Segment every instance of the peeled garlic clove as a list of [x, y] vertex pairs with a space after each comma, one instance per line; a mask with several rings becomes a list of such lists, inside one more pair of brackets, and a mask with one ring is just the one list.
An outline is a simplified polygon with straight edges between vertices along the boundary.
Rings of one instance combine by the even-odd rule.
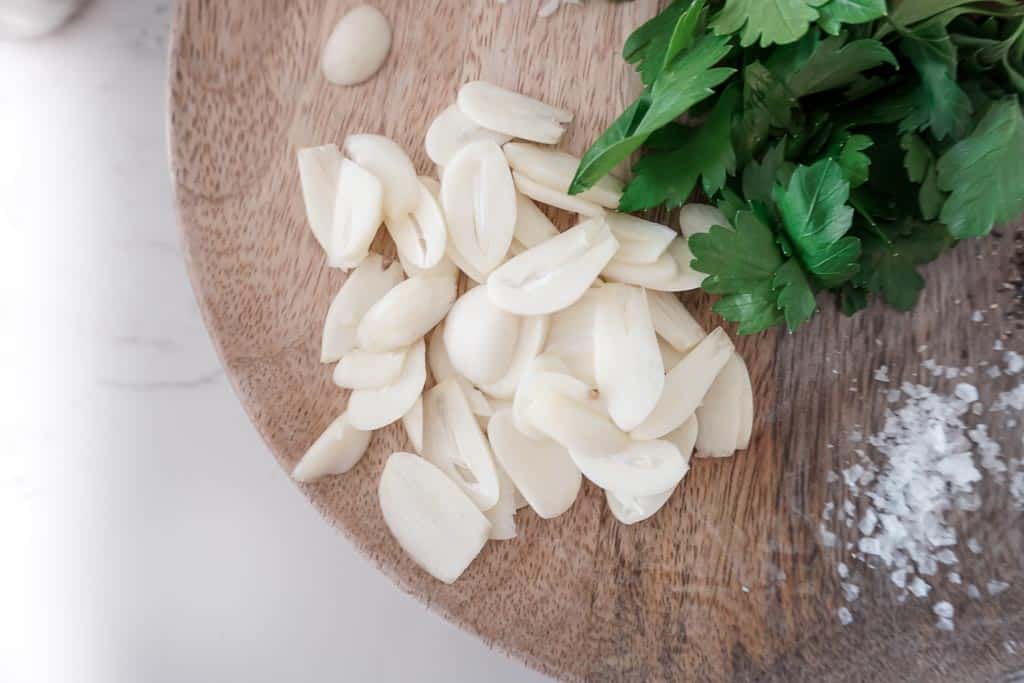
[[514, 228], [514, 237], [523, 247], [528, 248], [535, 246], [557, 235], [559, 231], [543, 212], [529, 198], [517, 193], [516, 198], [516, 220]]
[[[649, 291], [647, 293], [649, 306], [656, 333], [676, 350], [680, 353], [686, 353], [699, 343], [706, 335], [705, 331], [675, 294], [669, 292]], [[674, 363], [665, 367], [674, 367]]]
[[487, 417], [493, 414], [493, 409], [488, 399], [475, 387], [457, 372], [451, 362], [444, 340], [444, 324], [440, 324], [431, 334], [428, 346], [428, 365], [435, 382], [439, 384], [449, 379], [453, 379], [459, 383], [475, 415]]
[[398, 255], [403, 271], [410, 277], [446, 277], [452, 279], [453, 281], [457, 280], [459, 273], [458, 267], [453, 263], [446, 253], [437, 264], [428, 268], [421, 268], [404, 258], [400, 252]]
[[556, 391], [539, 389], [526, 407], [526, 419], [539, 431], [568, 449], [570, 453], [574, 451], [593, 454], [597, 456], [608, 455], [621, 451], [629, 440], [626, 434], [616, 427], [606, 415], [591, 409], [583, 403]]
[[513, 413], [517, 430], [531, 439], [546, 439], [544, 435], [531, 425], [526, 414], [526, 410], [534, 396], [534, 381], [539, 379], [545, 373], [557, 373], [568, 374], [568, 367], [560, 359], [546, 354], [536, 357], [527, 364], [524, 370], [513, 400]]
[[651, 287], [662, 291], [677, 292], [698, 289], [707, 275], [693, 269], [691, 265], [694, 257], [686, 239], [676, 238], [669, 245], [667, 252], [676, 261], [677, 269], [675, 277], [658, 287]]
[[342, 388], [355, 389], [378, 388], [394, 382], [400, 375], [409, 349], [403, 348], [391, 351], [379, 352], [371, 352], [356, 348], [344, 355], [334, 369], [333, 380], [336, 385]]
[[397, 380], [385, 386], [371, 389], [355, 389], [349, 397], [347, 412], [350, 423], [358, 429], [369, 430], [379, 429], [398, 420], [412, 408], [422, 392], [426, 379], [425, 345], [422, 339], [409, 349], [400, 375]]
[[438, 468], [420, 457], [407, 453], [394, 453], [388, 460], [382, 473], [378, 489], [379, 502], [385, 523], [394, 538], [415, 563], [437, 579], [450, 584], [460, 576], [485, 545], [490, 531], [490, 523], [469, 498]]
[[[516, 217], [516, 194], [508, 166], [500, 147], [492, 141], [483, 140], [465, 146], [456, 153], [444, 170], [441, 185], [441, 197], [453, 250], [472, 267], [475, 272], [486, 275], [502, 262], [512, 241]], [[458, 264], [460, 260], [453, 256], [453, 260]]]
[[539, 203], [582, 215], [595, 218], [603, 216], [605, 212], [603, 208], [596, 203], [551, 188], [515, 170], [512, 174], [516, 190], [523, 195]]
[[488, 510], [497, 503], [500, 493], [500, 486], [490, 447], [457, 381], [449, 379], [436, 386], [424, 394], [424, 440], [423, 455], [454, 481], [481, 510]]
[[382, 187], [380, 181], [372, 174], [353, 161], [343, 159], [340, 168], [333, 215], [333, 225], [328, 252], [328, 262], [331, 267], [354, 268], [368, 255], [369, 248], [382, 221]]
[[594, 341], [596, 312], [600, 296], [601, 287], [590, 287], [577, 302], [551, 316], [551, 322], [544, 353], [555, 356], [564, 362], [570, 375], [596, 388]]
[[516, 527], [514, 518], [516, 510], [515, 486], [507, 473], [502, 469], [500, 465], [496, 465], [499, 483], [499, 495], [498, 502], [492, 507], [483, 513], [491, 523], [491, 528], [489, 536], [490, 540], [509, 540], [516, 537]]
[[440, 113], [433, 121], [427, 131], [425, 138], [425, 146], [428, 157], [439, 166], [446, 166], [457, 151], [467, 145], [480, 140], [489, 140], [500, 146], [510, 139], [508, 135], [481, 127], [460, 111], [456, 105], [451, 105]]
[[519, 493], [539, 516], [546, 519], [556, 517], [570, 508], [577, 497], [583, 478], [566, 449], [549, 439], [533, 440], [517, 430], [512, 411], [507, 409], [498, 412], [492, 417], [488, 426], [488, 435], [495, 458], [511, 479]]
[[609, 509], [617, 520], [626, 525], [634, 524], [648, 519], [661, 509], [677, 489], [673, 487], [661, 493], [650, 496], [631, 496], [614, 492], [610, 490], [606, 490], [606, 499]]
[[513, 92], [483, 81], [474, 81], [465, 84], [460, 88], [457, 98], [457, 105], [460, 111], [481, 127], [506, 134], [512, 137], [548, 144], [555, 144], [560, 140], [566, 125], [573, 119], [570, 113], [521, 94]]
[[665, 373], [644, 289], [627, 285], [612, 284], [600, 287], [594, 327], [595, 373], [598, 387], [609, 415], [619, 428], [628, 431], [636, 427], [650, 414], [660, 397], [665, 381]]
[[666, 250], [653, 264], [632, 264], [613, 259], [606, 267], [602, 274], [611, 280], [632, 284], [655, 290], [672, 292], [689, 290], [698, 288], [706, 275], [692, 269], [690, 263], [693, 258], [684, 238], [676, 238], [671, 242]]
[[529, 362], [540, 353], [544, 345], [549, 325], [549, 316], [528, 316], [520, 318], [519, 331], [514, 352], [508, 368], [503, 377], [496, 382], [488, 384], [481, 384], [480, 389], [488, 395], [501, 399], [512, 399]]
[[603, 220], [588, 220], [514, 257], [492, 273], [488, 278], [487, 289], [493, 303], [504, 310], [520, 315], [538, 315], [550, 313], [566, 308], [581, 298], [611, 258], [618, 246], [607, 225]]
[[673, 239], [677, 237], [677, 233], [666, 226], [627, 214], [610, 212], [605, 217], [620, 246], [615, 256], [616, 261], [635, 264], [655, 263], [666, 250]]
[[674, 444], [663, 440], [628, 440], [625, 444], [612, 454], [594, 454], [570, 448], [570, 455], [585, 477], [596, 485], [607, 490], [615, 490], [619, 495], [636, 496], [653, 496], [671, 489], [684, 477], [690, 467]]
[[516, 492], [516, 508], [518, 512], [518, 510], [528, 506], [529, 504], [528, 502], [517, 489]]
[[694, 414], [684, 422], [681, 426], [665, 435], [662, 439], [672, 443], [676, 446], [688, 464], [691, 460], [699, 431], [699, 421], [696, 414]]
[[485, 287], [479, 286], [468, 291], [454, 303], [446, 319], [444, 328], [445, 342], [449, 358], [458, 373], [476, 385], [486, 384], [500, 379], [510, 367], [519, 334], [520, 318], [495, 307], [490, 300]]
[[709, 232], [712, 226], [718, 225], [732, 229], [724, 214], [717, 208], [711, 205], [692, 203], [683, 206], [680, 210], [678, 220], [681, 232], [687, 238], [696, 234]]
[[749, 447], [752, 433], [754, 409], [752, 387], [748, 369], [742, 359], [737, 354], [737, 358], [743, 367], [743, 379], [740, 394], [740, 414], [741, 416], [736, 448], [738, 450], [744, 450]]
[[462, 254], [458, 250], [454, 244], [452, 239], [449, 238], [446, 254], [451, 262], [474, 283], [479, 284], [485, 283], [487, 279], [487, 273], [480, 270]]
[[323, 476], [333, 474], [342, 474], [348, 471], [361, 459], [372, 438], [372, 432], [355, 429], [347, 420], [347, 413], [343, 413], [331, 423], [306, 452], [292, 471], [292, 477], [299, 482], [311, 482]]
[[733, 353], [729, 360], [718, 374], [695, 413], [700, 424], [696, 445], [698, 455], [702, 457], [727, 457], [733, 454], [739, 439], [742, 417], [742, 396], [744, 384], [748, 384], [745, 367], [737, 354]]
[[645, 440], [659, 438], [680, 426], [693, 414], [702, 401], [718, 374], [733, 354], [734, 347], [727, 334], [721, 328], [717, 328], [708, 335], [673, 368], [667, 374], [662, 395], [654, 409], [647, 419], [631, 432], [631, 438]]
[[445, 255], [445, 249], [447, 241], [447, 228], [439, 205], [430, 191], [419, 182], [419, 201], [413, 212], [397, 217], [389, 217], [385, 224], [403, 261], [411, 262], [418, 268], [427, 269], [437, 265]]
[[679, 352], [663, 339], [659, 337], [658, 344], [663, 366], [665, 368], [673, 368], [686, 355]]
[[329, 82], [339, 85], [352, 85], [363, 82], [373, 76], [385, 61], [391, 45], [391, 26], [386, 17], [377, 9], [369, 5], [360, 5], [347, 12], [335, 27], [325, 45], [321, 60], [322, 71]]
[[455, 299], [456, 283], [449, 277], [415, 277], [406, 280], [394, 287], [367, 311], [358, 326], [357, 337], [360, 347], [372, 351], [382, 351], [409, 346], [422, 337], [445, 317]]
[[346, 138], [344, 147], [347, 156], [378, 178], [383, 186], [383, 203], [384, 213], [388, 216], [402, 216], [415, 210], [420, 198], [420, 188], [414, 166], [406, 153], [397, 143], [381, 135], [365, 134], [353, 134]]
[[321, 361], [325, 363], [337, 361], [356, 346], [357, 326], [364, 315], [373, 305], [402, 280], [402, 270], [397, 262], [393, 262], [385, 270], [381, 255], [371, 254], [354, 270], [349, 273], [344, 283], [330, 305], [326, 316], [322, 340]]
[[[559, 150], [528, 143], [511, 142], [504, 145], [503, 149], [512, 170], [538, 183], [562, 194], [568, 195], [568, 189], [580, 163], [580, 159]], [[594, 186], [574, 197], [611, 209], [617, 208], [623, 192], [624, 182], [612, 175], [604, 175]]]
[[299, 149], [297, 156], [302, 194], [308, 221], [315, 237], [325, 251], [329, 248], [333, 228], [335, 196], [337, 191], [339, 174], [343, 157], [335, 144]]
[[413, 406], [401, 419], [403, 427], [413, 447], [417, 452], [421, 452], [423, 448], [423, 433], [424, 425], [422, 396], [419, 396]]

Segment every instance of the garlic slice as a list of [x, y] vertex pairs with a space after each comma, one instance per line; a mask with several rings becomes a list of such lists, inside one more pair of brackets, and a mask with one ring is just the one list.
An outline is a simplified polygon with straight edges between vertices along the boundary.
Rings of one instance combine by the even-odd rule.
[[658, 344], [663, 366], [665, 368], [673, 368], [681, 361], [685, 354], [680, 353], [666, 341], [659, 337]]
[[594, 339], [596, 312], [602, 288], [599, 284], [587, 290], [579, 300], [570, 306], [552, 315], [550, 327], [544, 353], [552, 355], [563, 361], [568, 368], [568, 373], [591, 386], [596, 388]]
[[368, 255], [370, 245], [382, 221], [382, 187], [380, 181], [371, 173], [356, 163], [344, 158], [340, 167], [333, 216], [333, 225], [328, 252], [328, 262], [331, 267], [354, 268]]
[[540, 378], [544, 373], [560, 373], [568, 376], [568, 369], [563, 361], [550, 355], [544, 354], [536, 357], [527, 364], [524, 370], [513, 400], [513, 414], [517, 430], [531, 439], [546, 439], [545, 435], [531, 425], [525, 410], [532, 401], [534, 396], [534, 381]]
[[386, 294], [367, 311], [358, 325], [357, 334], [358, 343], [362, 348], [372, 351], [382, 351], [409, 346], [424, 335], [445, 317], [454, 301], [456, 290], [455, 280], [445, 277], [414, 277], [399, 283]]
[[452, 247], [448, 252], [458, 265], [460, 260], [450, 253], [454, 250], [476, 273], [487, 275], [502, 262], [512, 241], [516, 217], [516, 192], [507, 163], [498, 144], [483, 139], [461, 148], [444, 169], [441, 185], [441, 198]]
[[414, 562], [434, 577], [446, 583], [453, 583], [476, 557], [487, 541], [491, 524], [460, 489], [434, 465], [413, 454], [399, 452], [391, 455], [384, 467], [378, 487], [378, 498], [385, 523], [393, 537]]
[[393, 262], [385, 270], [381, 255], [371, 254], [354, 270], [350, 272], [342, 286], [332, 301], [326, 315], [321, 347], [321, 362], [325, 363], [337, 361], [356, 346], [358, 324], [367, 311], [382, 297], [403, 279], [402, 270], [398, 262]]
[[517, 511], [525, 507], [529, 506], [528, 502], [517, 489], [516, 492], [516, 507]]
[[516, 489], [508, 474], [503, 470], [500, 464], [495, 464], [499, 483], [499, 497], [497, 503], [492, 507], [484, 512], [485, 517], [490, 521], [491, 525], [489, 536], [490, 540], [509, 540], [516, 537], [516, 527], [514, 518], [516, 511]]
[[517, 193], [516, 198], [516, 220], [514, 228], [514, 239], [520, 243], [523, 247], [528, 248], [535, 246], [560, 233], [555, 226], [533, 201], [521, 194]]
[[588, 217], [595, 218], [603, 216], [605, 212], [603, 208], [595, 203], [551, 188], [517, 171], [513, 171], [512, 175], [517, 191], [536, 202]]
[[751, 439], [754, 413], [753, 393], [748, 369], [742, 358], [737, 354], [738, 361], [742, 364], [743, 370], [743, 380], [741, 385], [740, 398], [741, 417], [736, 448], [738, 450], [745, 450], [749, 447]]
[[493, 409], [487, 397], [457, 372], [451, 362], [444, 340], [444, 322], [431, 333], [428, 345], [428, 364], [435, 383], [439, 384], [449, 379], [454, 379], [459, 383], [475, 415], [487, 417], [493, 414]]
[[292, 478], [301, 482], [311, 482], [325, 475], [342, 474], [350, 470], [363, 456], [372, 438], [372, 432], [356, 429], [348, 422], [347, 413], [343, 414], [334, 420], [308, 449], [292, 471]]
[[555, 144], [560, 140], [566, 126], [572, 119], [571, 113], [548, 105], [538, 100], [499, 87], [483, 81], [473, 81], [463, 85], [458, 92], [457, 103], [458, 109], [479, 126], [506, 134], [512, 137], [548, 144]]
[[420, 339], [408, 352], [400, 375], [397, 380], [383, 387], [353, 390], [349, 397], [347, 410], [348, 420], [356, 428], [366, 430], [379, 429], [398, 420], [411, 409], [422, 392], [426, 380], [425, 343]]
[[696, 414], [694, 414], [684, 422], [681, 426], [665, 435], [662, 439], [672, 443], [676, 446], [687, 463], [689, 463], [693, 454], [696, 442], [699, 432], [699, 421]]
[[415, 210], [420, 198], [419, 185], [415, 168], [405, 151], [396, 143], [387, 137], [371, 134], [354, 134], [347, 136], [344, 146], [346, 154], [355, 162], [378, 178], [383, 187], [383, 203], [384, 213], [390, 217], [400, 217]]
[[566, 308], [581, 298], [611, 258], [618, 246], [607, 225], [602, 219], [586, 221], [536, 246], [509, 260], [488, 277], [487, 289], [493, 303], [504, 310], [521, 315], [538, 315], [550, 313]]
[[519, 493], [535, 512], [544, 519], [554, 518], [569, 509], [577, 498], [582, 479], [581, 474], [566, 449], [549, 439], [533, 440], [516, 429], [512, 410], [506, 409], [495, 413], [488, 426], [488, 435], [495, 458], [511, 479]]
[[626, 444], [612, 454], [590, 454], [585, 451], [570, 449], [570, 455], [585, 477], [596, 485], [606, 490], [615, 490], [617, 494], [629, 496], [653, 496], [671, 489], [681, 481], [690, 467], [674, 444], [663, 440], [628, 440]]
[[413, 406], [401, 419], [402, 424], [405, 431], [416, 452], [421, 452], [423, 448], [423, 433], [424, 427], [422, 394], [416, 401]]
[[528, 364], [540, 353], [544, 345], [549, 327], [549, 316], [527, 316], [521, 318], [518, 337], [513, 355], [508, 368], [503, 377], [494, 383], [480, 385], [480, 389], [485, 393], [498, 399], [512, 399]]
[[657, 439], [679, 427], [693, 414], [704, 398], [715, 378], [734, 352], [733, 344], [722, 328], [717, 328], [706, 337], [673, 368], [668, 372], [661, 398], [648, 418], [630, 433], [633, 439]]
[[377, 72], [384, 62], [391, 46], [392, 32], [388, 19], [374, 6], [363, 4], [348, 11], [335, 26], [326, 43], [321, 56], [321, 69], [329, 82], [339, 85], [353, 85], [367, 80]]
[[594, 359], [597, 384], [609, 415], [621, 430], [630, 431], [641, 423], [652, 411], [660, 398], [665, 382], [665, 372], [645, 293], [642, 288], [618, 284], [609, 284], [600, 288], [594, 328]]
[[692, 269], [690, 262], [694, 259], [684, 239], [676, 237], [669, 245], [665, 251], [655, 262], [648, 264], [635, 264], [613, 259], [603, 270], [602, 275], [611, 280], [642, 286], [648, 289], [671, 292], [689, 290], [698, 288], [706, 275]]
[[733, 454], [739, 439], [740, 425], [742, 418], [741, 396], [746, 375], [745, 367], [737, 354], [733, 353], [715, 379], [695, 413], [700, 423], [700, 428], [696, 442], [697, 454], [701, 457], [727, 457]]
[[613, 234], [621, 245], [615, 256], [615, 261], [633, 264], [645, 264], [654, 263], [664, 254], [672, 240], [678, 236], [676, 232], [664, 225], [627, 214], [608, 212], [605, 217]]
[[481, 127], [460, 111], [456, 105], [452, 105], [443, 110], [433, 121], [425, 134], [425, 146], [428, 157], [439, 166], [446, 166], [457, 151], [467, 145], [480, 140], [490, 140], [501, 146], [510, 139], [509, 135]]
[[649, 496], [631, 496], [614, 492], [610, 490], [605, 491], [607, 504], [614, 517], [623, 524], [630, 525], [646, 520], [659, 511], [676, 491], [676, 486], [661, 493]]
[[390, 384], [400, 376], [409, 349], [407, 347], [391, 351], [377, 352], [354, 349], [345, 355], [335, 367], [333, 374], [333, 382], [341, 388], [356, 389], [377, 388]]
[[457, 372], [474, 384], [480, 385], [498, 381], [508, 370], [514, 356], [520, 328], [520, 318], [504, 311], [493, 305], [488, 296], [486, 287], [478, 286], [468, 291], [454, 303], [445, 321], [444, 332], [444, 342], [451, 362]]
[[705, 204], [691, 203], [683, 206], [679, 211], [678, 221], [682, 234], [687, 238], [696, 234], [709, 232], [712, 225], [718, 225], [732, 229], [732, 227], [722, 212], [714, 206]]
[[[580, 163], [580, 159], [562, 151], [529, 143], [511, 142], [504, 145], [503, 149], [511, 169], [535, 182], [568, 196], [568, 189]], [[604, 176], [588, 190], [573, 196], [609, 209], [617, 208], [622, 195], [624, 184], [621, 180], [610, 174]]]
[[[699, 343], [706, 335], [705, 331], [675, 294], [668, 292], [663, 292], [648, 290], [647, 294], [649, 306], [656, 333], [677, 351], [681, 353], [686, 353]], [[673, 367], [675, 363], [665, 366]]]
[[410, 262], [420, 269], [428, 269], [438, 264], [445, 255], [445, 249], [447, 241], [447, 228], [439, 205], [431, 192], [421, 182], [418, 183], [419, 199], [417, 206], [412, 212], [398, 217], [390, 217], [386, 220], [385, 225], [395, 244], [403, 263]]
[[500, 485], [489, 445], [457, 381], [450, 379], [439, 384], [424, 394], [424, 438], [423, 455], [456, 483], [481, 510], [488, 510], [497, 503], [500, 493]]
[[526, 420], [540, 432], [569, 450], [601, 456], [610, 455], [624, 449], [629, 439], [605, 414], [593, 409], [585, 403], [542, 384], [533, 389], [533, 398], [525, 407]]
[[338, 179], [343, 157], [335, 144], [299, 149], [297, 155], [301, 189], [307, 217], [312, 232], [325, 252], [330, 246], [333, 227], [335, 197], [338, 185]]

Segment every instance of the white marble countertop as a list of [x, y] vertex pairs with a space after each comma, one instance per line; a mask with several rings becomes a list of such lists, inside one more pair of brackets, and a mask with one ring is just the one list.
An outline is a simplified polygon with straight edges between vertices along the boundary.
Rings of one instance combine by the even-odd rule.
[[181, 259], [167, 164], [165, 124], [166, 44], [170, 10], [168, 0], [93, 0], [72, 24], [40, 42], [0, 42], [0, 218], [6, 243], [0, 253], [0, 560], [0, 682], [142, 683], [208, 681], [528, 681], [542, 678], [448, 624], [393, 586], [321, 519], [279, 469], [236, 401], [201, 322]]

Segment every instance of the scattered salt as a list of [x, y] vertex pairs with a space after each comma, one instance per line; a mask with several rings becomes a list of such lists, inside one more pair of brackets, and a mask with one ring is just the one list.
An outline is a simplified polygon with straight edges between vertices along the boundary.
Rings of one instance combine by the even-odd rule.
[[954, 608], [952, 604], [947, 601], [939, 601], [934, 604], [932, 608], [933, 613], [937, 616], [947, 618], [952, 618], [954, 615]]
[[967, 546], [970, 551], [974, 554], [980, 554], [982, 551], [982, 547], [979, 541], [974, 537], [972, 537], [967, 540]]
[[845, 626], [853, 622], [853, 617], [850, 611], [846, 607], [842, 607], [838, 609], [837, 613], [840, 623]]
[[931, 591], [931, 586], [919, 577], [915, 577], [909, 586], [909, 590], [917, 597], [924, 597]]
[[940, 630], [951, 632], [955, 630], [955, 626], [952, 619], [943, 617], [939, 617], [936, 622], [935, 626]]
[[972, 599], [978, 600], [981, 598], [981, 594], [977, 586], [973, 584], [969, 584], [967, 590], [967, 595]]
[[888, 367], [883, 365], [876, 369], [873, 376], [876, 381], [885, 383], [889, 382]]
[[1004, 592], [1009, 588], [1010, 584], [1004, 581], [993, 579], [987, 582], [986, 588], [988, 593], [993, 596], [998, 595]]
[[962, 578], [960, 574], [956, 572], [950, 572], [947, 577], [950, 582], [956, 585], [962, 584]]
[[998, 339], [994, 342], [993, 346], [993, 350], [999, 351], [1004, 349], [1004, 345], [1002, 341]]
[[974, 322], [980, 322], [984, 320], [984, 316], [981, 310], [976, 310], [972, 312], [971, 321]]
[[848, 602], [856, 601], [860, 593], [860, 587], [851, 583], [844, 582], [840, 585], [844, 593], [844, 599]]
[[847, 578], [849, 574], [848, 566], [845, 563], [841, 562], [837, 566], [837, 572], [841, 578]]
[[1024, 369], [1024, 357], [1013, 351], [1008, 351], [1004, 356], [1004, 362], [1006, 366], [1006, 372], [1013, 375], [1018, 374]]

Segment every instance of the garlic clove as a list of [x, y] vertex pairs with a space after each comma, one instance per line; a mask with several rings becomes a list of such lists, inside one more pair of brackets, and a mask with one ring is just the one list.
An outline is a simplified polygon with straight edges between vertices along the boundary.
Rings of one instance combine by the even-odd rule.
[[365, 81], [375, 74], [384, 62], [391, 46], [392, 32], [388, 19], [375, 7], [364, 4], [349, 10], [336, 25], [326, 43], [321, 58], [321, 68], [327, 80], [338, 85], [353, 85]]
[[660, 398], [665, 382], [665, 372], [645, 293], [642, 288], [618, 284], [609, 284], [600, 288], [594, 328], [594, 359], [597, 384], [609, 415], [618, 427], [627, 432], [639, 425], [651, 412]]
[[596, 311], [600, 296], [601, 286], [593, 286], [576, 302], [570, 306], [553, 314], [544, 353], [555, 356], [564, 362], [568, 369], [568, 373], [591, 386], [596, 388], [594, 341]]
[[659, 337], [658, 344], [663, 366], [665, 368], [672, 368], [681, 361], [685, 354], [680, 353], [666, 341]]
[[698, 289], [707, 275], [693, 269], [691, 265], [694, 257], [686, 239], [676, 238], [669, 245], [666, 252], [676, 261], [677, 271], [675, 277], [659, 286], [651, 288], [662, 291], [675, 292]]
[[516, 427], [512, 410], [507, 409], [498, 412], [492, 417], [488, 426], [488, 435], [495, 458], [511, 479], [519, 493], [523, 498], [540, 517], [547, 519], [556, 517], [569, 509], [577, 498], [582, 479], [581, 474], [566, 449], [549, 439], [534, 440], [520, 432]]
[[419, 182], [419, 200], [415, 210], [399, 217], [390, 217], [386, 220], [385, 225], [395, 244], [403, 263], [410, 262], [420, 269], [428, 269], [438, 264], [445, 255], [447, 239], [447, 228], [439, 204], [430, 191]]
[[401, 266], [395, 261], [384, 269], [382, 256], [372, 253], [355, 269], [349, 273], [341, 288], [331, 303], [325, 318], [321, 349], [321, 362], [325, 363], [337, 361], [357, 345], [357, 328], [360, 321], [365, 314], [373, 305], [402, 280], [403, 276]]
[[373, 305], [364, 315], [357, 328], [357, 339], [360, 347], [372, 351], [383, 351], [411, 345], [444, 319], [455, 299], [456, 287], [455, 281], [447, 277], [412, 277], [398, 284]]
[[378, 487], [379, 504], [385, 523], [393, 537], [414, 562], [434, 577], [446, 583], [453, 583], [480, 552], [489, 537], [490, 523], [469, 498], [438, 468], [422, 458], [408, 453], [393, 453], [385, 464]]
[[737, 354], [736, 358], [741, 365], [743, 370], [740, 394], [740, 426], [738, 433], [736, 450], [745, 450], [749, 447], [752, 433], [754, 410], [752, 387], [748, 369], [742, 358]]
[[745, 367], [737, 354], [733, 353], [715, 379], [695, 413], [699, 421], [700, 428], [696, 442], [697, 455], [701, 457], [727, 457], [733, 454], [739, 439], [742, 417], [742, 401], [743, 385], [747, 383]]
[[611, 258], [618, 246], [607, 225], [602, 219], [586, 221], [536, 246], [509, 260], [488, 277], [487, 289], [493, 303], [504, 310], [520, 315], [538, 315], [550, 313], [566, 308], [581, 298]]
[[343, 157], [335, 144], [299, 149], [297, 155], [302, 195], [310, 228], [318, 242], [325, 251], [330, 247], [333, 227], [335, 196], [337, 191], [339, 174]]
[[613, 258], [602, 271], [601, 275], [611, 281], [634, 285], [648, 288], [661, 287], [672, 280], [678, 273], [676, 262], [666, 250], [655, 262], [643, 264], [630, 263]]
[[614, 517], [620, 522], [627, 525], [635, 524], [650, 518], [662, 508], [676, 490], [676, 486], [663, 492], [649, 496], [631, 496], [614, 492], [610, 490], [605, 491], [607, 504]]
[[301, 482], [311, 482], [325, 475], [342, 474], [350, 470], [363, 456], [372, 438], [372, 432], [356, 429], [348, 421], [346, 412], [333, 421], [309, 448], [292, 471], [292, 478]]
[[541, 352], [545, 342], [549, 326], [549, 316], [527, 316], [521, 318], [518, 336], [510, 364], [504, 375], [496, 382], [480, 385], [480, 389], [488, 395], [497, 399], [513, 399], [522, 376], [529, 362]]
[[423, 455], [456, 483], [481, 510], [488, 510], [497, 503], [500, 495], [500, 486], [490, 447], [457, 381], [450, 379], [439, 384], [424, 394], [424, 438]]
[[[647, 294], [649, 306], [656, 333], [669, 344], [679, 353], [686, 353], [699, 343], [706, 335], [705, 331], [675, 294], [668, 292], [663, 292], [648, 290]], [[674, 363], [665, 367], [674, 367]]]
[[585, 477], [596, 485], [606, 490], [614, 490], [619, 496], [654, 496], [674, 488], [688, 471], [689, 466], [674, 444], [663, 440], [627, 440], [626, 444], [611, 454], [591, 454], [583, 450], [570, 449], [570, 455]]
[[734, 347], [727, 334], [721, 328], [717, 328], [708, 335], [673, 368], [666, 375], [665, 386], [660, 399], [651, 414], [631, 432], [631, 438], [643, 440], [657, 439], [679, 427], [696, 411], [718, 374], [732, 356]]
[[514, 518], [516, 511], [516, 488], [508, 475], [499, 464], [495, 464], [499, 483], [499, 497], [497, 503], [492, 507], [484, 512], [485, 517], [490, 521], [491, 527], [489, 538], [493, 540], [509, 540], [516, 537], [516, 527]]
[[422, 392], [426, 380], [425, 343], [421, 339], [409, 349], [400, 375], [394, 382], [378, 388], [353, 390], [349, 397], [347, 412], [349, 422], [358, 429], [367, 430], [379, 429], [398, 420], [412, 408]]
[[486, 129], [476, 124], [455, 105], [451, 105], [441, 112], [430, 125], [425, 136], [425, 146], [428, 157], [439, 166], [446, 166], [457, 151], [467, 145], [480, 140], [489, 140], [501, 146], [510, 139], [509, 135]]
[[688, 464], [691, 459], [699, 432], [699, 421], [696, 414], [694, 414], [684, 422], [681, 426], [665, 435], [662, 439], [672, 443], [676, 446]]
[[396, 143], [387, 137], [371, 134], [352, 134], [346, 138], [344, 148], [348, 157], [378, 178], [383, 188], [383, 207], [385, 215], [392, 217], [400, 217], [415, 210], [420, 199], [420, 188], [414, 166], [405, 151]]
[[683, 205], [679, 212], [678, 221], [681, 232], [687, 238], [691, 237], [696, 234], [708, 232], [714, 224], [733, 229], [723, 213], [717, 208], [711, 205], [695, 203]]
[[497, 381], [508, 371], [514, 355], [520, 327], [520, 318], [504, 311], [493, 305], [488, 296], [486, 287], [478, 286], [468, 291], [455, 302], [447, 316], [444, 328], [444, 343], [453, 366], [458, 373], [474, 384], [481, 385]]
[[421, 452], [423, 448], [423, 431], [424, 427], [422, 394], [416, 401], [413, 406], [401, 419], [402, 424], [405, 431], [416, 452]]
[[516, 492], [516, 507], [517, 511], [525, 507], [529, 506], [528, 502], [517, 489]]
[[544, 435], [531, 425], [526, 413], [526, 409], [534, 397], [534, 381], [539, 378], [545, 373], [555, 373], [568, 374], [568, 368], [560, 359], [544, 354], [536, 357], [527, 363], [517, 387], [513, 401], [513, 413], [517, 430], [531, 439], [546, 439]]
[[608, 212], [605, 218], [620, 246], [615, 256], [616, 261], [634, 264], [643, 264], [654, 263], [664, 254], [672, 240], [678, 236], [676, 232], [664, 225], [627, 214]]
[[536, 205], [533, 201], [521, 194], [517, 193], [516, 198], [516, 220], [514, 230], [514, 239], [520, 243], [523, 247], [528, 248], [535, 246], [559, 234], [558, 230], [546, 215]]
[[[565, 195], [580, 164], [580, 159], [556, 149], [529, 143], [509, 142], [502, 147], [511, 169], [537, 183]], [[584, 192], [573, 196], [609, 209], [617, 208], [623, 192], [624, 182], [612, 175], [605, 175], [593, 186]]]
[[548, 144], [555, 144], [560, 140], [566, 125], [573, 119], [570, 113], [521, 94], [513, 92], [483, 81], [475, 81], [464, 84], [460, 89], [457, 98], [457, 105], [460, 111], [479, 126], [517, 138]]
[[487, 417], [493, 414], [493, 409], [487, 397], [457, 372], [451, 362], [444, 340], [444, 322], [431, 333], [428, 345], [428, 364], [435, 383], [440, 383], [451, 378], [459, 383], [475, 415]]
[[532, 400], [525, 407], [526, 420], [540, 432], [569, 450], [593, 454], [599, 456], [618, 452], [624, 448], [629, 440], [626, 434], [613, 424], [608, 416], [582, 402], [542, 384], [534, 389]]
[[523, 195], [539, 203], [554, 207], [584, 216], [595, 218], [603, 216], [605, 211], [601, 206], [593, 202], [551, 188], [515, 170], [512, 174], [516, 190]]
[[458, 265], [460, 260], [451, 253], [456, 252], [471, 268], [471, 272], [487, 275], [504, 260], [513, 237], [516, 215], [516, 192], [508, 166], [500, 147], [492, 141], [482, 140], [468, 145], [458, 150], [444, 170], [441, 185], [441, 198], [452, 247], [450, 256]]
[[358, 164], [347, 159], [343, 159], [340, 167], [333, 214], [333, 224], [328, 252], [328, 262], [330, 266], [349, 269], [357, 266], [368, 254], [370, 246], [382, 221], [382, 185], [376, 177]]
[[407, 347], [390, 351], [376, 352], [354, 349], [343, 356], [335, 368], [333, 374], [333, 382], [341, 388], [356, 389], [378, 388], [392, 383], [400, 376], [409, 348]]

